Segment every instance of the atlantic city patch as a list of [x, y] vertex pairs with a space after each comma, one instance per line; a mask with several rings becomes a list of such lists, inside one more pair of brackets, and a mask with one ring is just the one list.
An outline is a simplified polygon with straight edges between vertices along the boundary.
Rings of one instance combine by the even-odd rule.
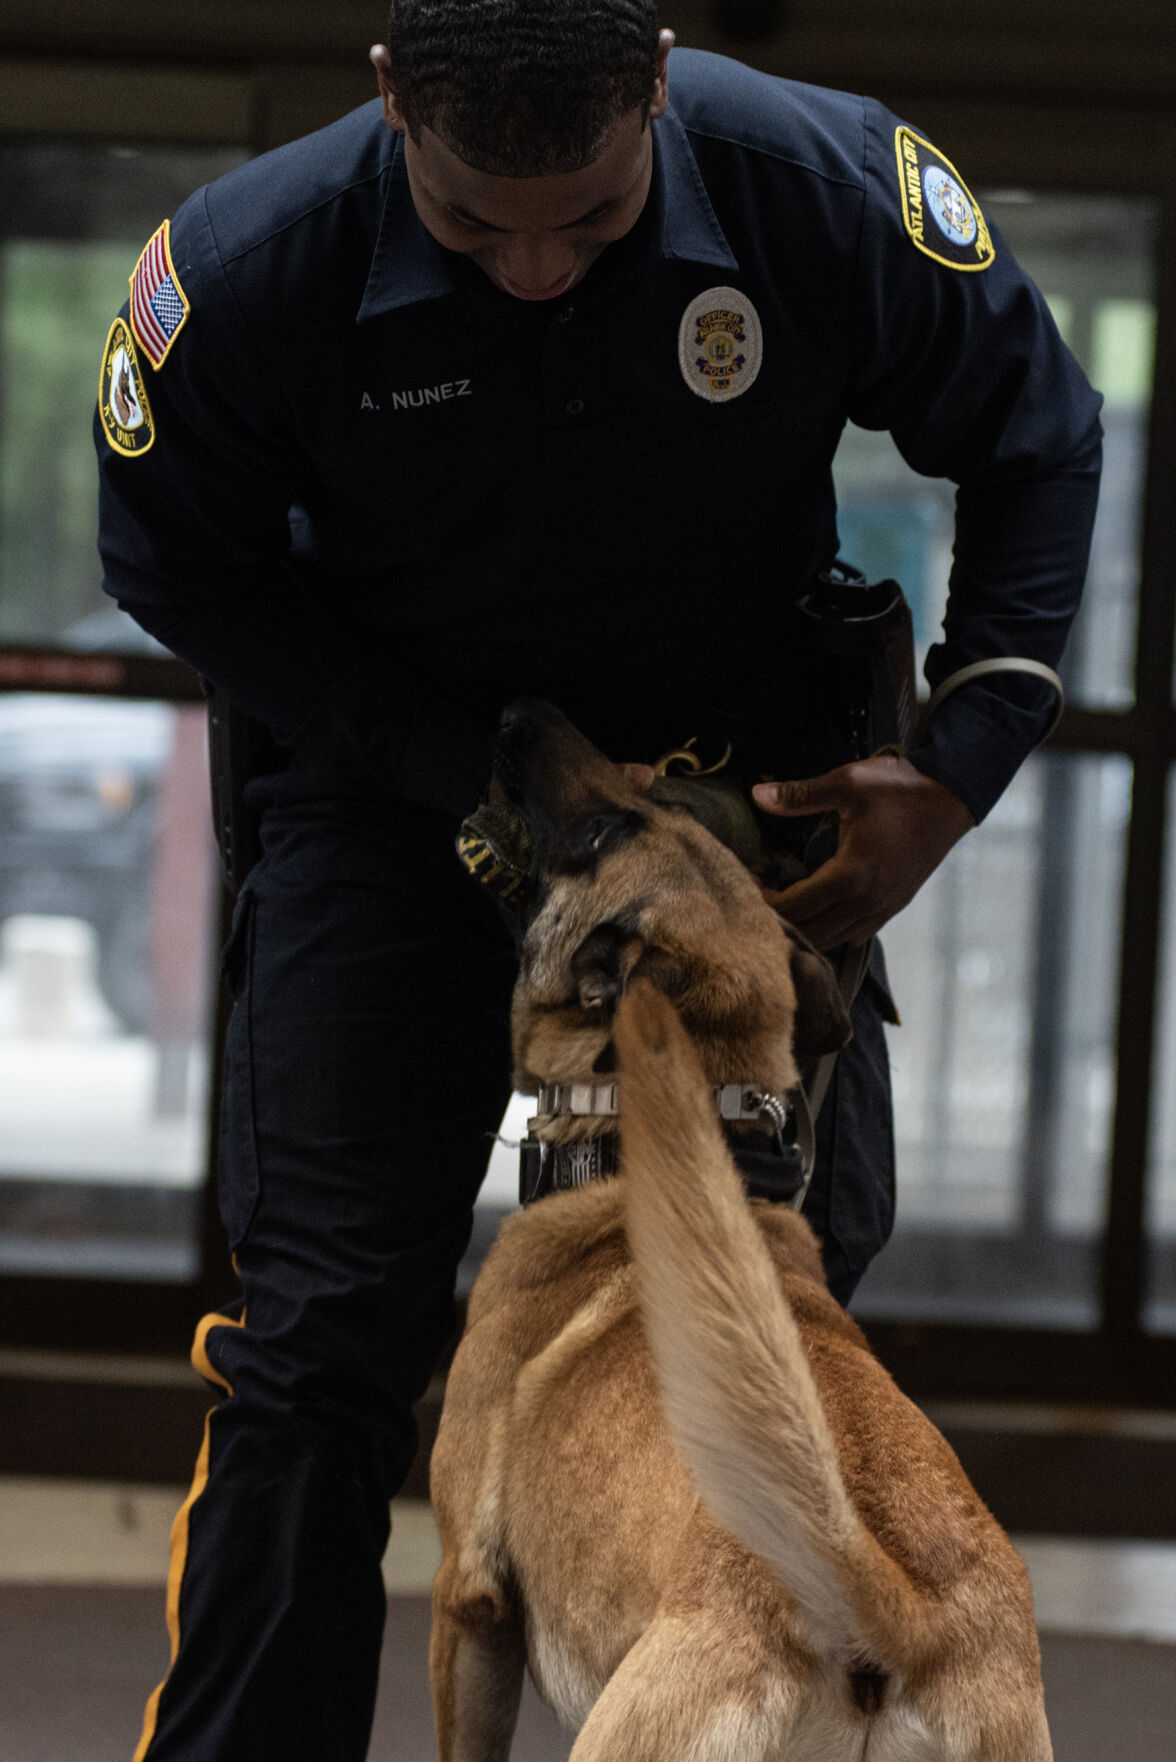
[[154, 424], [133, 337], [127, 323], [120, 317], [114, 320], [108, 336], [102, 363], [99, 392], [100, 419], [108, 443], [117, 452], [128, 457], [137, 457], [149, 450], [155, 439]]
[[170, 247], [170, 221], [165, 220], [145, 246], [130, 279], [130, 316], [135, 339], [155, 370], [161, 367], [189, 315], [190, 307], [171, 258]]
[[678, 355], [682, 374], [691, 390], [709, 402], [725, 402], [740, 396], [752, 386], [759, 372], [762, 356], [762, 332], [759, 317], [749, 298], [732, 288], [722, 286], [709, 289], [692, 299], [682, 318], [679, 331]]
[[895, 139], [899, 182], [905, 228], [915, 247], [938, 262], [961, 271], [986, 270], [995, 260], [995, 248], [979, 207], [951, 163], [929, 143], [906, 126], [897, 127]]

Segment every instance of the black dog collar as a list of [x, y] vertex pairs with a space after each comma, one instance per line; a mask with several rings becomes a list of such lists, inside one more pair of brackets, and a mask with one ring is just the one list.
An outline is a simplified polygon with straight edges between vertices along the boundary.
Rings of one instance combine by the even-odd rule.
[[[619, 1134], [614, 1132], [559, 1144], [530, 1135], [520, 1144], [520, 1203], [524, 1207], [552, 1193], [571, 1190], [601, 1179], [613, 1178], [619, 1173]], [[807, 1189], [805, 1158], [796, 1136], [795, 1119], [793, 1115], [756, 1144], [724, 1124], [728, 1147], [750, 1197], [798, 1207]]]

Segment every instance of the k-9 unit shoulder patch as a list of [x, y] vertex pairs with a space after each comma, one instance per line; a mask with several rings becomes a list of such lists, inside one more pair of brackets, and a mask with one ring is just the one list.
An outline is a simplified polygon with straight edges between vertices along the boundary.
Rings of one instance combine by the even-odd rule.
[[995, 260], [995, 248], [978, 205], [949, 161], [928, 142], [904, 125], [896, 129], [895, 143], [903, 217], [906, 231], [917, 248], [938, 262], [961, 271], [986, 270]]
[[155, 439], [154, 424], [133, 337], [125, 321], [120, 317], [114, 320], [109, 333], [102, 363], [99, 392], [99, 413], [104, 433], [110, 446], [124, 456], [137, 457], [149, 450]]
[[170, 252], [170, 221], [165, 220], [145, 246], [130, 279], [130, 315], [134, 336], [155, 370], [161, 367], [189, 315], [190, 305], [180, 283]]
[[710, 402], [726, 402], [743, 394], [755, 382], [762, 360], [762, 331], [758, 315], [749, 298], [732, 288], [721, 286], [708, 289], [693, 299], [682, 316], [679, 332], [678, 353], [682, 374], [691, 390]]

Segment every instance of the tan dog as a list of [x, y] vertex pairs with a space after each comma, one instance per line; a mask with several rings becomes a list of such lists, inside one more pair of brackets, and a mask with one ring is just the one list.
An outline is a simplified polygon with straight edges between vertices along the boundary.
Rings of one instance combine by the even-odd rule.
[[[506, 1762], [525, 1670], [577, 1738], [572, 1762], [1041, 1762], [1051, 1756], [1025, 1568], [937, 1431], [897, 1390], [824, 1285], [817, 1244], [803, 1219], [785, 1207], [746, 1201], [707, 1086], [739, 1081], [780, 1093], [796, 1082], [794, 1036], [814, 1050], [844, 1038], [845, 1024], [827, 964], [792, 938], [741, 864], [686, 815], [653, 805], [548, 706], [525, 704], [506, 717], [497, 773], [532, 829], [535, 881], [512, 1023], [517, 1085], [592, 1079], [617, 1064], [621, 1099], [621, 1176], [549, 1196], [508, 1221], [477, 1283], [450, 1381], [431, 1477], [445, 1555], [435, 1583], [431, 1665], [441, 1762]], [[584, 1129], [564, 1115], [549, 1130]]]

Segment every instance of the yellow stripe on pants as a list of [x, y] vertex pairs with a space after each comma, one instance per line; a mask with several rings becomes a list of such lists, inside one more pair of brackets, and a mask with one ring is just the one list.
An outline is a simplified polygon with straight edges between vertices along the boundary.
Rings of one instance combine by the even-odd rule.
[[[180, 1646], [179, 1608], [181, 1587], [188, 1554], [190, 1512], [207, 1485], [210, 1453], [210, 1423], [215, 1407], [205, 1417], [203, 1437], [191, 1487], [173, 1522], [170, 1534], [170, 1559], [166, 1597], [166, 1619], [170, 1642], [170, 1666], [174, 1665]], [[198, 1325], [191, 1353], [191, 1362], [201, 1376], [220, 1385], [231, 1395], [233, 1391], [228, 1381], [212, 1364], [207, 1355], [207, 1335], [213, 1327], [244, 1327], [246, 1318], [235, 1319], [211, 1312]], [[152, 1693], [145, 1710], [143, 1731], [132, 1762], [142, 1762], [155, 1733], [160, 1699], [167, 1680], [166, 1676]]]

